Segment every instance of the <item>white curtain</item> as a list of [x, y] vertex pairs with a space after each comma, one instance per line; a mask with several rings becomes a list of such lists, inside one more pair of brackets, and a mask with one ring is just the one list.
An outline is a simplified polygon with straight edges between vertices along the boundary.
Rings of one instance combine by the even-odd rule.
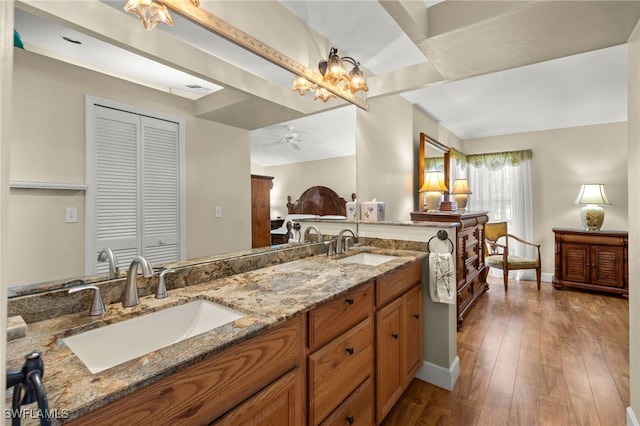
[[[480, 211], [485, 210], [489, 212], [489, 222], [507, 221], [509, 233], [531, 242], [533, 237], [532, 214], [532, 198], [530, 164], [530, 160], [526, 159], [517, 165], [505, 165], [495, 170], [490, 170], [484, 165], [473, 164], [470, 162], [467, 166], [467, 174], [472, 194], [469, 198], [468, 205], [470, 211]], [[511, 239], [509, 243], [510, 254], [524, 256], [534, 256], [533, 249]], [[510, 277], [518, 279], [530, 280], [535, 279], [535, 270], [521, 270], [519, 271], [510, 271]], [[501, 276], [501, 271], [492, 269], [491, 276]]]

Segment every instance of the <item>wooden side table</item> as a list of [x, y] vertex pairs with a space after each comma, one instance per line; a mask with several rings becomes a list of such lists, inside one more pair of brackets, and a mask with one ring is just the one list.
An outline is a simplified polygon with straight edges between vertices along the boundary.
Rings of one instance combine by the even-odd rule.
[[555, 235], [555, 260], [554, 275], [552, 281], [554, 288], [572, 287], [614, 293], [628, 296], [628, 233], [624, 231], [590, 231], [574, 229], [552, 228]]

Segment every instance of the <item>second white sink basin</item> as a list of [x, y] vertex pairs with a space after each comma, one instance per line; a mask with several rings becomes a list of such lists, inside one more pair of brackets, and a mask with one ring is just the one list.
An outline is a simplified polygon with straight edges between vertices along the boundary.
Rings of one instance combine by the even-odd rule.
[[338, 262], [343, 263], [352, 263], [368, 265], [373, 266], [377, 266], [394, 259], [397, 257], [392, 256], [376, 254], [372, 253], [359, 253], [354, 255], [338, 260]]
[[63, 339], [64, 343], [76, 354], [92, 373], [96, 373], [170, 345], [231, 322], [243, 316], [242, 313], [222, 305], [203, 300], [193, 302], [157, 311], [138, 317], [68, 337]]

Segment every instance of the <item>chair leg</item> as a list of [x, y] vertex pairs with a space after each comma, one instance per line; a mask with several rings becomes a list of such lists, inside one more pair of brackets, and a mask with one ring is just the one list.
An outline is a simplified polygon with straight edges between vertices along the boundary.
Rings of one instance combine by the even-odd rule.
[[538, 291], [540, 290], [541, 280], [541, 268], [536, 268], [536, 272], [537, 286]]
[[508, 283], [509, 273], [508, 269], [503, 269], [503, 276], [504, 288], [505, 292], [508, 292]]

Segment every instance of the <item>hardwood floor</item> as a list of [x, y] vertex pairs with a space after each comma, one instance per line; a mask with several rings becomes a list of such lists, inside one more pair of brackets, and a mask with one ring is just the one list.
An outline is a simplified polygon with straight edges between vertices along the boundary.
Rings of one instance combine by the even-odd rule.
[[468, 313], [458, 334], [458, 355], [460, 359], [460, 376], [452, 392], [415, 379], [383, 422], [384, 426], [439, 425], [465, 426], [472, 425], [527, 425], [585, 425], [626, 426], [626, 409], [629, 405], [629, 361], [628, 300], [621, 297], [571, 289], [555, 290], [550, 283], [543, 282], [539, 294], [534, 282], [510, 281], [508, 294], [504, 292], [501, 279], [489, 278], [490, 289]]

